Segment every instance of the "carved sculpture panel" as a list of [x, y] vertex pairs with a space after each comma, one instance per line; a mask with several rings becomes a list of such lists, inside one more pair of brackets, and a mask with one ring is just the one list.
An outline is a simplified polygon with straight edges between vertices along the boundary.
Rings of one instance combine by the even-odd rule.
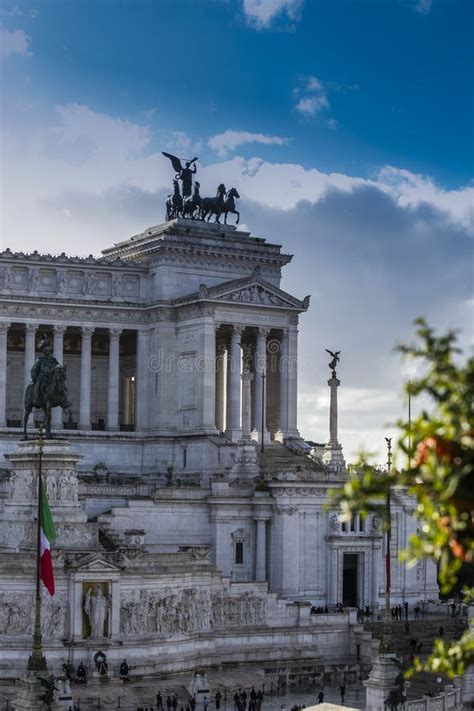
[[[0, 595], [0, 635], [11, 637], [22, 635], [32, 635], [34, 622], [34, 594], [12, 592]], [[65, 631], [65, 618], [66, 608], [65, 601], [61, 595], [57, 595], [52, 599], [46, 598], [42, 608], [42, 633], [45, 637], [54, 638], [63, 638]]]
[[181, 591], [166, 589], [161, 592], [144, 590], [123, 595], [121, 602], [121, 631], [123, 635], [142, 636], [153, 634], [182, 634], [229, 626], [243, 626], [265, 624], [266, 599], [253, 593], [245, 593], [239, 596], [233, 596], [222, 592], [212, 595], [207, 591], [192, 587]]

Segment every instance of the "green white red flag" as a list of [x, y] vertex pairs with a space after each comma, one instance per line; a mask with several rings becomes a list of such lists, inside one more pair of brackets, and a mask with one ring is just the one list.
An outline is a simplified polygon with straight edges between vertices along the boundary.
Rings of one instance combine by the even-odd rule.
[[56, 534], [45, 488], [43, 482], [41, 482], [40, 493], [40, 519], [39, 523], [40, 527], [40, 578], [52, 597], [55, 592], [54, 576], [51, 553], [51, 545], [56, 538]]

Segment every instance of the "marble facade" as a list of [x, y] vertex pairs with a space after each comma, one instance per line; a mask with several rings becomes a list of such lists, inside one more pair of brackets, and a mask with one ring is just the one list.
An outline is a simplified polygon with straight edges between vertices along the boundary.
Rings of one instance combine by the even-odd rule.
[[[297, 416], [299, 318], [309, 308], [309, 296], [301, 299], [280, 290], [282, 268], [292, 259], [279, 246], [230, 227], [179, 219], [150, 229], [104, 251], [102, 258], [0, 253], [0, 503], [1, 675], [20, 669], [29, 655], [33, 585], [35, 442], [19, 444], [23, 394], [41, 333], [50, 333], [56, 358], [67, 366], [69, 394], [73, 404], [73, 425], [63, 422], [59, 408], [54, 411], [55, 440], [45, 446], [45, 481], [59, 535], [54, 550], [58, 594], [45, 606], [44, 627], [46, 652], [57, 668], [65, 660], [90, 662], [100, 646], [114, 663], [125, 656], [141, 671], [190, 669], [203, 663], [276, 659], [287, 656], [288, 645], [303, 657], [321, 656], [335, 663], [348, 657], [351, 646], [351, 612], [341, 615], [309, 616], [309, 604], [334, 606], [338, 602], [377, 608], [383, 604], [384, 576], [381, 522], [373, 515], [343, 524], [325, 506], [329, 489], [345, 481], [345, 464], [337, 434], [337, 382], [331, 382], [330, 438], [320, 459], [308, 456], [312, 448], [299, 435]], [[401, 491], [393, 508], [392, 600], [412, 602], [437, 597], [436, 570], [427, 562], [409, 571], [395, 559], [416, 527], [412, 501]], [[108, 600], [103, 639], [92, 639], [84, 611], [84, 596], [91, 585], [99, 585]]]

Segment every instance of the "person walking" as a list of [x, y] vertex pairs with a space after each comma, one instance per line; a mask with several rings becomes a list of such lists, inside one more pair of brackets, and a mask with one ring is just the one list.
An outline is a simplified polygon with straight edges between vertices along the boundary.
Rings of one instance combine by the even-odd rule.
[[323, 691], [320, 691], [317, 698], [318, 702], [318, 704], [322, 704], [324, 701], [324, 695]]
[[340, 687], [341, 704], [344, 704], [345, 700], [346, 688], [345, 684], [342, 684]]
[[222, 694], [221, 694], [220, 690], [218, 690], [215, 695], [215, 705], [216, 711], [219, 711], [220, 707], [220, 703], [222, 698]]

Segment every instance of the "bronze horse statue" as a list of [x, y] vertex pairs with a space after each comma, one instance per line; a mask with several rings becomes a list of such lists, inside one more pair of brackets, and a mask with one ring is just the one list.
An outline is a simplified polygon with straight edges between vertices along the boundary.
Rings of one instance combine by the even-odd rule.
[[227, 194], [224, 203], [224, 207], [223, 211], [225, 215], [224, 220], [224, 224], [227, 224], [227, 217], [228, 213], [237, 214], [236, 224], [239, 225], [240, 214], [237, 209], [236, 211], [235, 198], [239, 199], [240, 196], [236, 188], [232, 187]]
[[166, 220], [168, 221], [176, 218], [182, 216], [183, 210], [183, 199], [180, 192], [178, 179], [176, 177], [173, 181], [173, 194], [168, 196], [166, 202]]
[[198, 181], [194, 181], [193, 192], [191, 196], [185, 198], [183, 202], [182, 216], [185, 218], [188, 217], [194, 219], [200, 215], [203, 200], [200, 195], [200, 184]]
[[44, 413], [45, 429], [45, 438], [51, 438], [51, 412], [53, 407], [60, 406], [63, 410], [67, 417], [69, 422], [72, 422], [72, 403], [69, 401], [66, 383], [66, 370], [64, 366], [57, 364], [52, 371], [48, 381], [43, 389], [42, 394], [38, 393], [38, 388], [35, 388], [35, 382], [30, 382], [26, 389], [24, 401], [24, 439], [27, 440], [27, 425], [29, 417], [34, 408], [42, 409]]

